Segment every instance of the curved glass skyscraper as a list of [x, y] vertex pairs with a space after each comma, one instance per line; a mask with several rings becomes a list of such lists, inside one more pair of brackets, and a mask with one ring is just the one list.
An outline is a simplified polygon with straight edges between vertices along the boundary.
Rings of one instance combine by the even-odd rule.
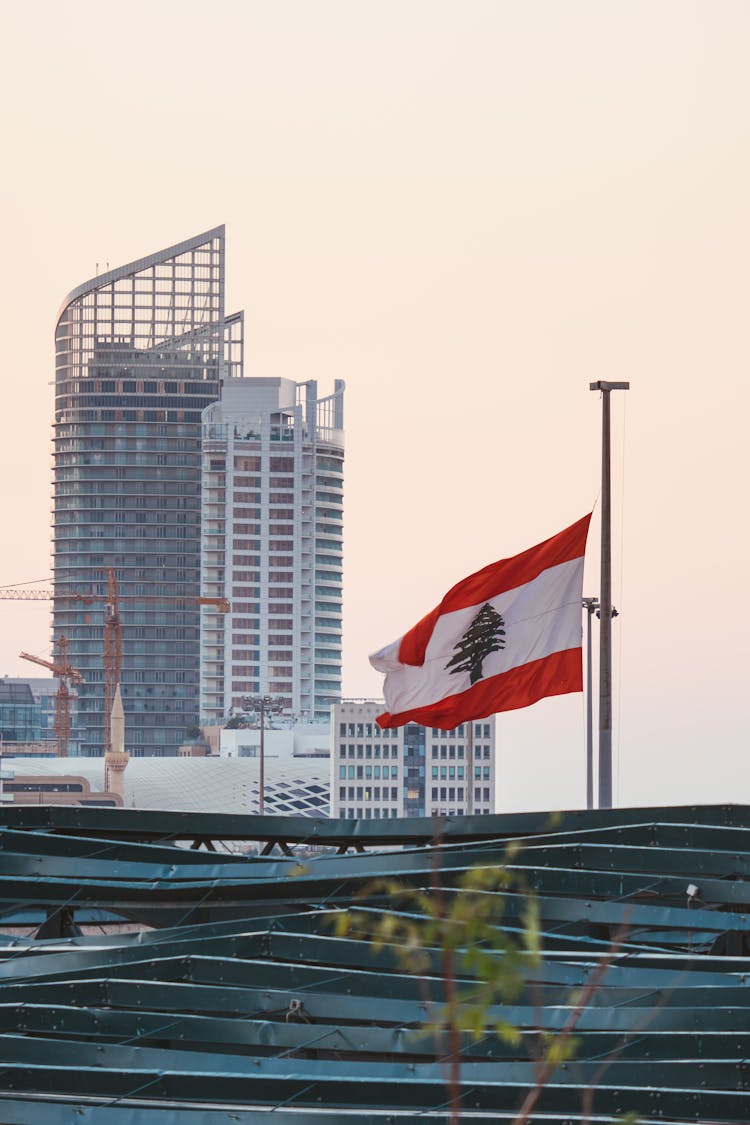
[[[115, 568], [122, 598], [123, 657], [121, 687], [127, 722], [128, 749], [135, 754], [173, 754], [198, 719], [200, 628], [201, 411], [218, 398], [222, 374], [241, 374], [241, 317], [224, 322], [224, 227], [219, 227], [163, 251], [101, 275], [76, 288], [64, 301], [56, 329], [56, 395], [54, 429], [54, 578], [56, 594], [106, 594], [108, 569]], [[103, 602], [87, 606], [55, 599], [53, 630], [68, 637], [70, 660], [84, 675], [74, 718], [74, 738], [84, 755], [102, 753], [104, 727]]]

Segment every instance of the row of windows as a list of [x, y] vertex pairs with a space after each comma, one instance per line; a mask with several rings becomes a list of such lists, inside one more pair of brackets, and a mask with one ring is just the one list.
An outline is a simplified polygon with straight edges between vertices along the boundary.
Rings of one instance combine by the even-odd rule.
[[339, 768], [339, 776], [340, 780], [348, 779], [380, 779], [382, 770], [382, 778], [386, 780], [391, 779], [396, 779], [398, 776], [398, 766], [394, 764], [389, 766], [385, 764], [381, 766], [375, 765], [356, 766], [352, 765], [346, 766], [342, 764]]
[[[371, 722], [339, 722], [339, 735], [342, 739], [346, 737], [369, 738], [380, 732], [378, 726]], [[432, 728], [432, 738], [443, 740], [450, 737], [466, 738], [467, 732], [464, 723], [450, 731]], [[486, 739], [491, 738], [491, 724], [474, 723], [474, 737]], [[437, 757], [435, 745], [433, 746], [433, 757]], [[410, 730], [408, 724], [406, 730]]]
[[[114, 432], [117, 437], [124, 437], [134, 434], [138, 437], [147, 437], [153, 440], [154, 431], [158, 436], [170, 439], [183, 436], [192, 437], [195, 432], [193, 424], [169, 425], [160, 424], [156, 426], [139, 424], [134, 425], [126, 424], [121, 424], [114, 427]], [[82, 438], [87, 440], [92, 437], [100, 437], [109, 438], [112, 432], [112, 427], [97, 423], [90, 425], [83, 425], [71, 424], [65, 428], [65, 434]]]
[[179, 422], [192, 421], [197, 424], [200, 420], [201, 410], [190, 411], [180, 410], [143, 410], [131, 411], [127, 410], [95, 409], [76, 410], [71, 409], [70, 414], [63, 410], [56, 412], [55, 420], [57, 424], [64, 425], [73, 421], [90, 422], [141, 422]]
[[[380, 759], [381, 755], [381, 744], [370, 745], [356, 744], [356, 753], [354, 744], [345, 745], [341, 744], [339, 750], [339, 756], [343, 758], [349, 757], [354, 758]], [[398, 749], [397, 744], [383, 744], [382, 749], [382, 757], [387, 758], [391, 757], [396, 758]]]
[[[432, 779], [437, 779], [454, 778], [463, 779], [464, 775], [464, 767], [460, 766], [456, 767], [452, 766], [433, 766], [431, 772]], [[474, 777], [478, 780], [483, 778], [486, 780], [490, 780], [490, 766], [474, 766]]]
[[[180, 478], [176, 478], [168, 489], [161, 483], [145, 478], [128, 481], [127, 496], [150, 494], [169, 497], [178, 496], [186, 496], [197, 497], [200, 492], [200, 485], [196, 483], [186, 483]], [[122, 497], [121, 486], [112, 480], [88, 480], [80, 480], [76, 487], [57, 482], [57, 495], [64, 495], [83, 496], [97, 494], [115, 497]]]
[[[116, 437], [86, 438], [83, 443], [77, 435], [73, 435], [69, 432], [80, 427], [68, 427], [66, 433], [55, 436], [55, 447], [58, 453], [73, 451], [83, 444], [92, 450], [99, 452], [124, 451], [147, 452], [159, 451], [166, 452], [176, 451], [197, 452], [200, 447], [197, 441], [181, 437]], [[131, 431], [142, 427], [130, 427]]]
[[[126, 408], [130, 407], [145, 408], [149, 407], [184, 406], [191, 407], [200, 406], [203, 401], [209, 401], [214, 399], [216, 391], [213, 383], [198, 384], [200, 390], [191, 392], [189, 383], [185, 391], [176, 391], [158, 394], [151, 394], [133, 391], [120, 394], [106, 391], [102, 394], [96, 385], [86, 388], [100, 393], [74, 393], [75, 403], [83, 407], [94, 406], [105, 406]], [[65, 391], [59, 388], [58, 397], [65, 395]], [[190, 397], [193, 392], [200, 401]], [[129, 420], [123, 416], [122, 421]]]
[[[457, 809], [451, 808], [434, 806], [431, 810], [431, 817], [444, 817], [448, 816], [452, 817], [456, 815], [465, 815], [466, 811], [463, 807]], [[492, 810], [488, 807], [474, 807], [473, 813], [479, 815], [488, 815]]]
[[[431, 753], [432, 759], [439, 759], [443, 760], [448, 759], [452, 760], [456, 758], [463, 759], [465, 749], [463, 745], [447, 744], [437, 746], [433, 745]], [[481, 758], [490, 759], [491, 755], [491, 749], [489, 745], [476, 745], [474, 748], [474, 759]]]
[[[432, 728], [432, 738], [441, 740], [455, 736], [461, 738], [465, 738], [467, 734], [465, 723], [452, 730], [443, 730], [436, 728]], [[474, 738], [491, 739], [491, 724], [478, 722], [474, 724]]]
[[369, 801], [373, 800], [380, 801], [398, 801], [399, 787], [383, 787], [377, 786], [373, 787], [351, 786], [339, 786], [339, 800], [360, 801], [364, 800]]
[[[93, 482], [127, 481], [128, 492], [145, 491], [140, 486], [148, 481], [171, 482], [185, 482], [186, 478], [195, 481], [199, 480], [197, 471], [180, 468], [157, 468], [137, 465], [138, 474], [128, 471], [128, 467], [119, 465], [114, 467], [110, 466], [102, 466], [66, 467], [56, 466], [56, 486], [67, 481], [89, 482], [89, 491], [93, 491]], [[192, 495], [195, 490], [195, 486], [185, 489]], [[172, 485], [169, 490], [174, 493], [177, 489]]]
[[[124, 373], [119, 372], [114, 375], [108, 370], [94, 367], [83, 380], [61, 381], [58, 387], [60, 393], [79, 395], [92, 390], [96, 394], [107, 393], [111, 402], [113, 394], [164, 395], [207, 394], [207, 387], [205, 382], [191, 382], [122, 380], [112, 384], [110, 380]], [[108, 382], [101, 382], [104, 378]]]
[[[431, 797], [432, 801], [464, 801], [464, 787], [448, 787], [432, 787], [431, 792]], [[484, 802], [488, 804], [491, 802], [490, 791], [490, 787], [474, 787], [474, 801], [476, 806], [479, 802]], [[489, 809], [480, 809], [475, 807], [474, 811], [479, 813], [484, 812], [489, 812]], [[438, 809], [432, 808], [432, 815], [438, 815]], [[445, 815], [444, 809], [439, 814]], [[452, 809], [450, 815], [454, 815]]]
[[347, 808], [341, 807], [340, 812], [341, 818], [355, 819], [382, 819], [395, 818], [399, 815], [397, 809], [381, 809], [377, 807], [357, 808], [351, 807]]

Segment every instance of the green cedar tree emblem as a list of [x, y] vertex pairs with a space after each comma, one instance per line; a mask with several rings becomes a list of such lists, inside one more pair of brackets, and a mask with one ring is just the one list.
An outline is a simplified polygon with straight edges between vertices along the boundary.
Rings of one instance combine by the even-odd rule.
[[472, 685], [482, 678], [482, 665], [485, 658], [493, 652], [502, 650], [505, 645], [504, 618], [487, 602], [472, 620], [467, 629], [453, 650], [455, 654], [445, 667], [451, 670], [451, 674], [468, 670]]

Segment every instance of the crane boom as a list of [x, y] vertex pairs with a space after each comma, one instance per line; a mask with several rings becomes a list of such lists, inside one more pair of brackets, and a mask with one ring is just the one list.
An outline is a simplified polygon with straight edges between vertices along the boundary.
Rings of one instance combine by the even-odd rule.
[[[39, 588], [30, 590], [0, 589], [0, 600], [32, 600], [36, 601], [47, 600], [72, 602], [87, 605], [110, 601], [110, 594], [76, 593], [57, 593], [51, 589]], [[215, 608], [220, 613], [231, 613], [231, 604], [228, 599], [202, 596], [156, 595], [120, 595], [120, 602], [139, 602], [182, 605], [197, 605]]]
[[56, 698], [56, 718], [57, 752], [59, 757], [67, 757], [69, 744], [71, 726], [69, 681], [79, 684], [85, 682], [81, 672], [70, 664], [67, 654], [67, 638], [61, 635], [57, 642], [58, 657], [54, 662], [23, 652], [19, 657], [46, 668], [58, 677], [59, 683]]
[[48, 661], [37, 656], [23, 652], [20, 652], [19, 657], [44, 667], [51, 671], [54, 675], [59, 677], [65, 675], [72, 681], [76, 683], [84, 683], [84, 678], [80, 672], [68, 664], [62, 665]]

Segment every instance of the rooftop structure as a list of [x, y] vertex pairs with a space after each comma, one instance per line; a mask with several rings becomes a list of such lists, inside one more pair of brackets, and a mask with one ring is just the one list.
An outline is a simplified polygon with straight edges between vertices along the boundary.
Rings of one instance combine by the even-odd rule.
[[[202, 756], [130, 758], [123, 776], [122, 802], [129, 808], [195, 813], [222, 812], [244, 814], [257, 812], [259, 795], [258, 757], [257, 752], [221, 757]], [[329, 757], [318, 754], [278, 755], [272, 743], [268, 759], [264, 791], [265, 811], [270, 816], [329, 816]], [[51, 787], [61, 778], [72, 773], [85, 780], [92, 792], [105, 788], [104, 759], [16, 758], [10, 764], [16, 776], [32, 775], [38, 780], [47, 779]], [[239, 748], [253, 751], [252, 738], [259, 732], [237, 731]]]

